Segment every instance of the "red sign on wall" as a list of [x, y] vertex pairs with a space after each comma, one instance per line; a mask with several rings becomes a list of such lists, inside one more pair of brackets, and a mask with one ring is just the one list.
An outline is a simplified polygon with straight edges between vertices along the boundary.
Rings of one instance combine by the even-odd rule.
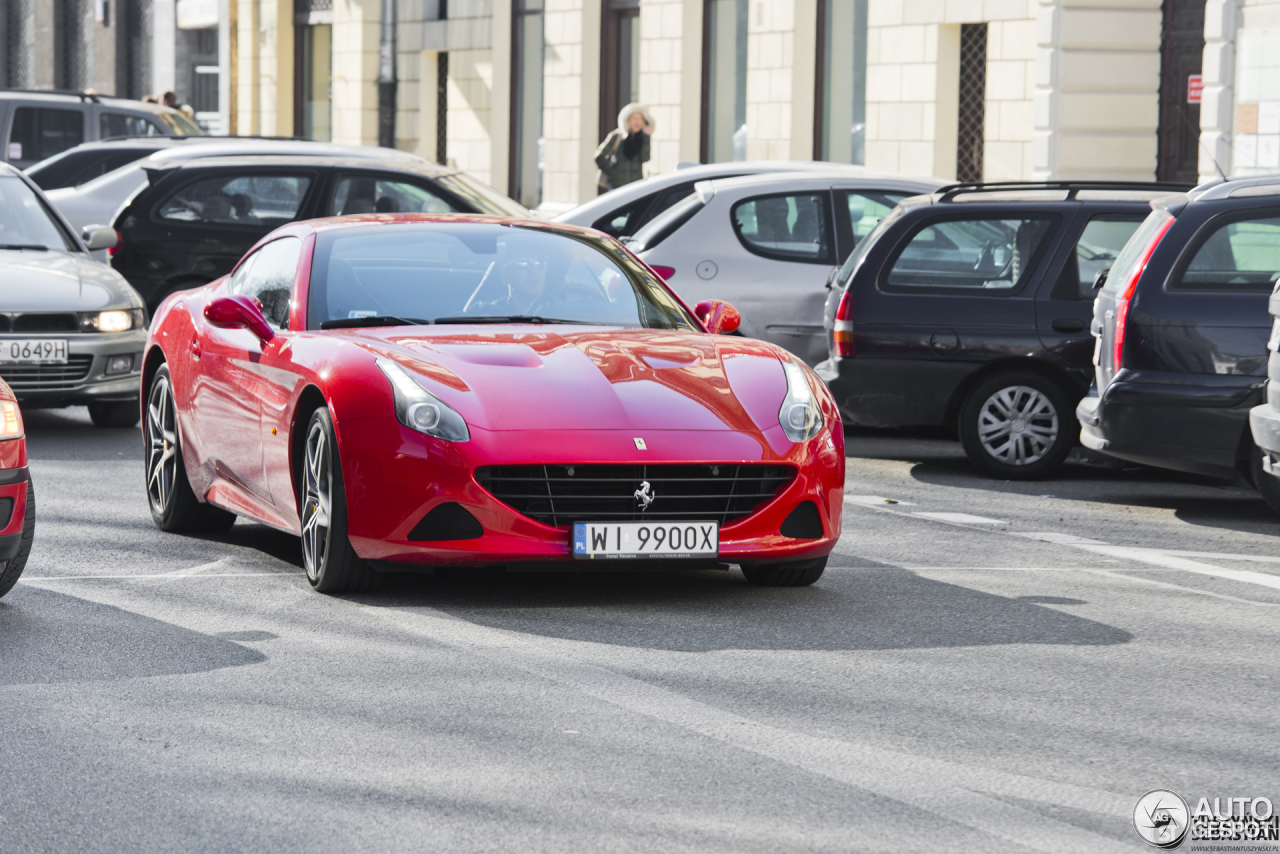
[[1203, 84], [1203, 80], [1202, 75], [1198, 74], [1188, 75], [1187, 88], [1187, 104], [1200, 104], [1202, 100]]

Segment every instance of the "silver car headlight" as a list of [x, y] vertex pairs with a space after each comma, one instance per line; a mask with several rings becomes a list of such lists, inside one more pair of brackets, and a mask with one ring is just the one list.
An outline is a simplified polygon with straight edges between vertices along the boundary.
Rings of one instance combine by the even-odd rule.
[[467, 442], [470, 437], [468, 425], [460, 414], [421, 386], [415, 379], [396, 362], [386, 359], [377, 359], [376, 364], [388, 378], [392, 386], [397, 420], [403, 425], [415, 431], [451, 442]]
[[117, 333], [137, 329], [145, 328], [145, 312], [141, 309], [116, 309], [97, 312], [81, 312], [79, 316], [82, 332]]
[[782, 364], [787, 381], [788, 390], [779, 412], [779, 421], [787, 437], [794, 442], [806, 441], [818, 433], [824, 422], [817, 398], [814, 394], [804, 371], [796, 361], [784, 361]]

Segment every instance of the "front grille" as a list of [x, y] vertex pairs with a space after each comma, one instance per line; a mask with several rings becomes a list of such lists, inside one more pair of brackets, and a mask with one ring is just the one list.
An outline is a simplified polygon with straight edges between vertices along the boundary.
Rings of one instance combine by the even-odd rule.
[[77, 333], [81, 330], [77, 314], [67, 313], [10, 313], [0, 313], [0, 332], [64, 332]]
[[14, 389], [31, 390], [58, 389], [72, 386], [86, 378], [91, 368], [93, 357], [89, 355], [70, 355], [66, 365], [0, 364], [0, 377]]
[[[722, 525], [747, 517], [782, 491], [795, 478], [795, 470], [788, 466], [750, 464], [690, 465], [537, 465], [484, 467], [476, 470], [476, 480], [490, 493], [525, 516], [547, 525], [560, 526], [582, 521], [645, 521], [650, 520], [715, 521]], [[648, 481], [653, 501], [643, 512], [635, 493]]]

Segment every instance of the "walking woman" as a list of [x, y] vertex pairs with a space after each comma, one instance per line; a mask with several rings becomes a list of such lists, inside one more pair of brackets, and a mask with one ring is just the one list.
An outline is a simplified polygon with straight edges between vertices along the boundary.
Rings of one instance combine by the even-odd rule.
[[618, 117], [618, 128], [609, 133], [596, 151], [595, 160], [599, 169], [598, 184], [601, 193], [623, 186], [643, 178], [643, 164], [650, 159], [650, 138], [654, 128], [654, 121], [646, 107], [637, 103], [630, 103], [623, 108]]

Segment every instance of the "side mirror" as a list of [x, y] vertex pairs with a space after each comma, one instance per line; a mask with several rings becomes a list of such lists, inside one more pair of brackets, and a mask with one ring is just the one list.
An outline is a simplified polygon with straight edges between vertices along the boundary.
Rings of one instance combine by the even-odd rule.
[[275, 337], [275, 333], [263, 314], [259, 300], [243, 295], [215, 298], [204, 309], [205, 319], [212, 325], [219, 328], [246, 328], [265, 343]]
[[737, 330], [741, 323], [741, 315], [733, 306], [726, 302], [718, 300], [703, 300], [694, 307], [694, 314], [704, 325], [710, 334], [728, 334]]
[[115, 248], [119, 241], [119, 236], [115, 229], [106, 226], [92, 225], [85, 228], [81, 236], [90, 251]]
[[1093, 290], [1098, 291], [1104, 286], [1110, 272], [1110, 268], [1103, 268], [1096, 273], [1093, 280]]

